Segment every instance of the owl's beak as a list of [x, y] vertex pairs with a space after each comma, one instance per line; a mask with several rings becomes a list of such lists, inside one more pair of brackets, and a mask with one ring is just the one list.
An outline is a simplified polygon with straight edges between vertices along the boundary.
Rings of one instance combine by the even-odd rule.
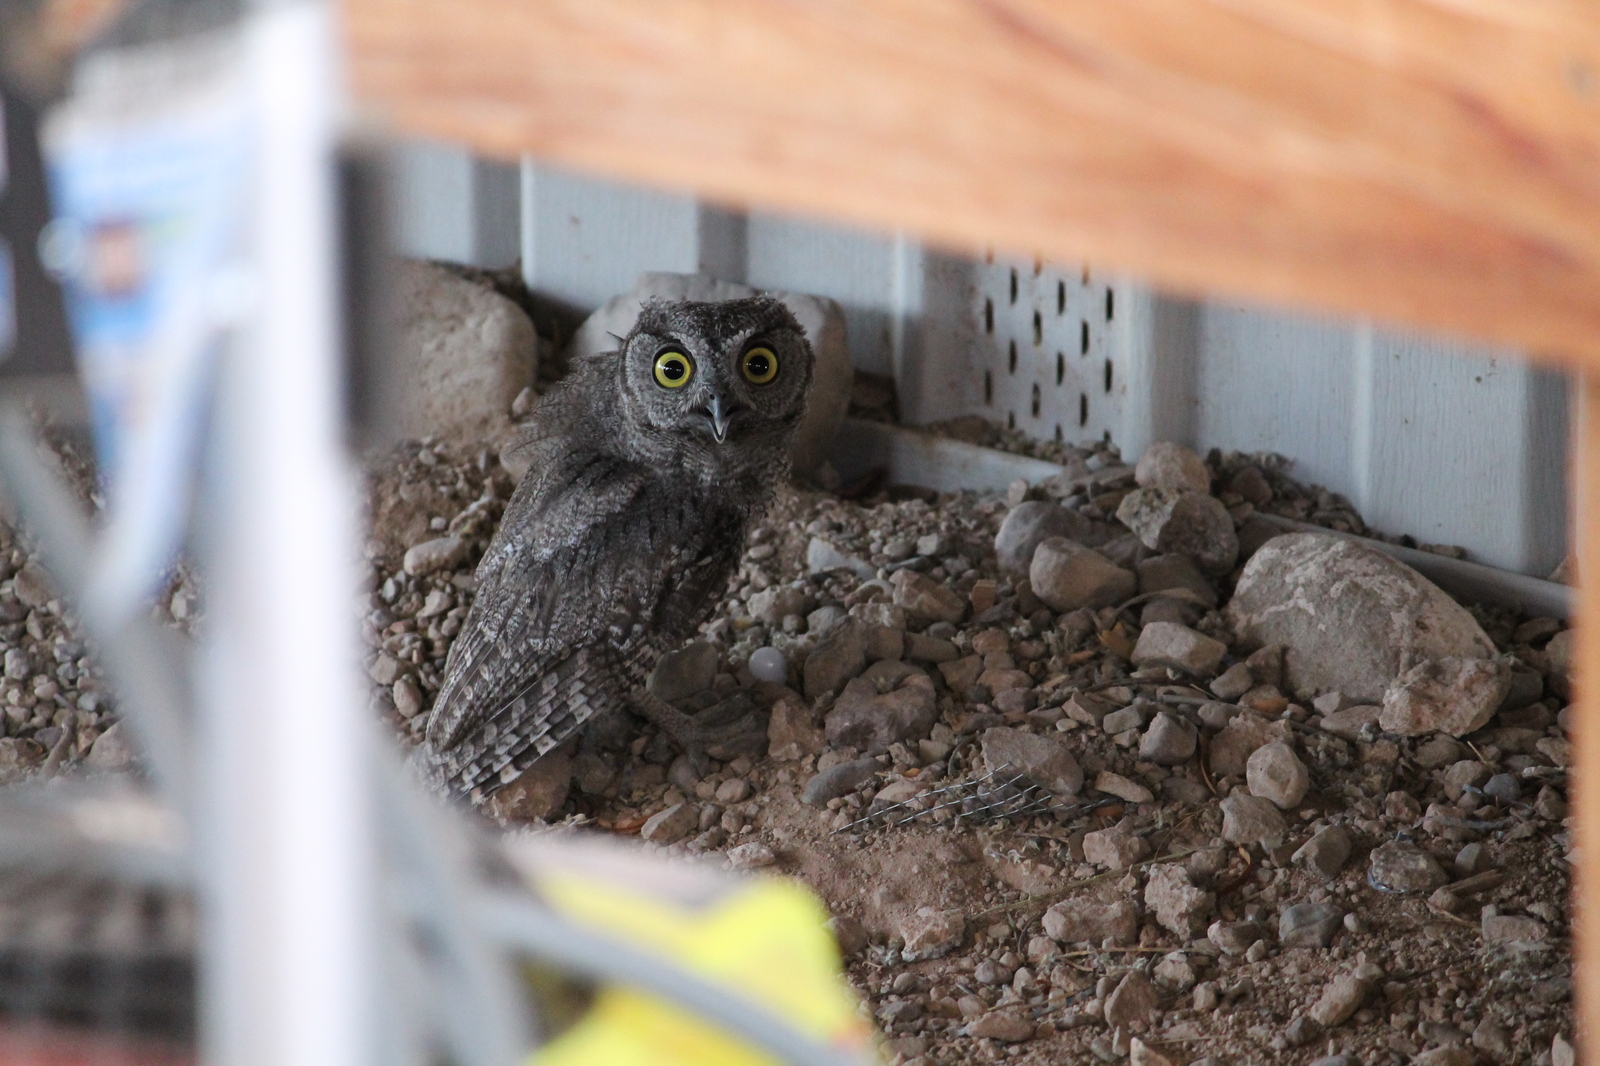
[[710, 401], [710, 406], [708, 414], [714, 438], [718, 444], [725, 443], [732, 412], [726, 408], [720, 396], [713, 395]]

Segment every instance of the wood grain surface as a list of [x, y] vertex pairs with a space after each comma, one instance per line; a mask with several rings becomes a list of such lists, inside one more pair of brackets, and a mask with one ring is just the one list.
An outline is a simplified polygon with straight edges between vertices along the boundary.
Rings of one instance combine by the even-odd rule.
[[736, 203], [806, 212], [880, 228], [901, 227], [958, 250], [996, 247], [1131, 270], [1169, 287], [1375, 316], [1523, 346], [1538, 354], [1600, 359], [1600, 7], [1569, 0], [770, 0], [344, 0], [352, 74], [361, 99], [399, 129], [466, 142], [489, 154], [535, 153], [553, 162]]

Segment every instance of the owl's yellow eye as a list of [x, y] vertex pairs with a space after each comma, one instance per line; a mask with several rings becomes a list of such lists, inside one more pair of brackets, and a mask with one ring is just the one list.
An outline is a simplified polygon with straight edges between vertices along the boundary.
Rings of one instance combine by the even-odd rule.
[[654, 377], [658, 384], [669, 389], [681, 388], [689, 382], [693, 375], [693, 364], [684, 353], [672, 349], [658, 354], [654, 366]]
[[742, 364], [742, 370], [745, 377], [749, 382], [759, 385], [771, 382], [778, 373], [778, 361], [775, 351], [766, 347], [754, 347], [745, 353]]

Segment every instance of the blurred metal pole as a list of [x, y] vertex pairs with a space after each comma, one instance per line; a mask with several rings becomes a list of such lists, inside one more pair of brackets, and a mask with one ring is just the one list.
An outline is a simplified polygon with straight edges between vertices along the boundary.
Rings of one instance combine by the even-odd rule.
[[437, 982], [435, 993], [442, 1037], [454, 1066], [511, 1066], [538, 1044], [538, 1018], [529, 1005], [514, 956], [475, 921], [474, 899], [480, 891], [482, 842], [464, 818], [457, 817], [421, 791], [395, 759], [379, 759], [377, 775], [386, 858], [386, 889], [403, 892], [414, 905], [412, 937], [430, 943], [429, 961]]
[[362, 709], [355, 613], [357, 532], [354, 481], [342, 452], [333, 198], [335, 111], [339, 103], [329, 5], [302, 1], [257, 5], [243, 23], [255, 113], [260, 124], [252, 244], [256, 305], [251, 325], [223, 360], [211, 466], [201, 504], [211, 595], [200, 685], [204, 904], [207, 923], [203, 1060], [212, 1066], [365, 1066], [376, 1063], [372, 784]]

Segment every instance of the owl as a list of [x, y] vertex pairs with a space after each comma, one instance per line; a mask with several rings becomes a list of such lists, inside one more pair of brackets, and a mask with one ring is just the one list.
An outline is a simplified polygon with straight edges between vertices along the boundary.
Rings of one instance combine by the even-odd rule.
[[542, 398], [518, 446], [531, 461], [476, 572], [479, 590], [450, 653], [425, 734], [424, 761], [449, 792], [482, 802], [601, 713], [625, 708], [654, 723], [690, 752], [714, 739], [707, 726], [650, 695], [643, 687], [661, 655], [681, 645], [707, 619], [739, 560], [747, 532], [788, 472], [788, 453], [801, 421], [813, 370], [812, 350], [794, 316], [776, 299], [761, 296], [728, 302], [649, 302], [617, 350], [587, 359]]

